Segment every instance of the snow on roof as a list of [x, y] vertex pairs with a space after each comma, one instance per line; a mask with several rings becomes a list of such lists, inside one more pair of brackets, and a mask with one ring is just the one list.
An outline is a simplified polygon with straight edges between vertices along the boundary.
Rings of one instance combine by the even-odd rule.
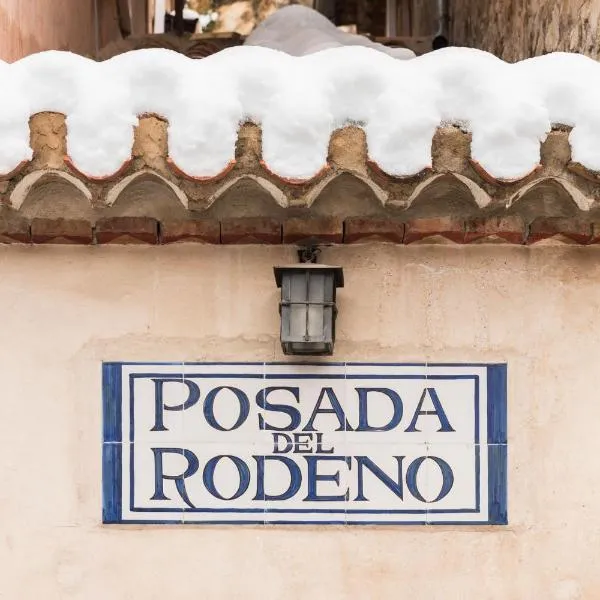
[[262, 128], [262, 158], [268, 170], [285, 179], [306, 180], [315, 176], [326, 166], [331, 132], [347, 124], [358, 124], [365, 131], [369, 157], [383, 172], [396, 177], [409, 177], [432, 165], [432, 138], [440, 124], [456, 124], [472, 133], [471, 157], [480, 168], [495, 179], [516, 180], [532, 172], [540, 162], [540, 144], [556, 122], [573, 127], [569, 137], [573, 160], [589, 170], [600, 171], [600, 91], [598, 63], [581, 55], [556, 53], [510, 65], [482, 51], [451, 47], [410, 60], [398, 60], [370, 48], [351, 46], [327, 49], [300, 57], [257, 45], [230, 48], [202, 60], [193, 60], [171, 51], [152, 49], [130, 52], [99, 63], [65, 52], [42, 52], [10, 64], [0, 62], [0, 173], [7, 173], [32, 157], [28, 124], [31, 115], [46, 111], [66, 114], [68, 155], [75, 168], [92, 177], [106, 177], [118, 171], [131, 156], [134, 130], [139, 115], [154, 113], [168, 120], [168, 154], [178, 169], [193, 177], [214, 177], [232, 164], [240, 124], [251, 120]]
[[360, 46], [370, 48], [400, 59], [410, 59], [415, 57], [414, 51], [404, 48], [396, 48], [388, 47], [370, 40], [366, 37], [341, 31], [323, 15], [314, 9], [299, 4], [284, 7], [276, 11], [259, 24], [253, 32], [245, 39], [245, 45], [260, 46], [281, 51], [294, 56], [302, 56], [328, 49], [349, 46]]

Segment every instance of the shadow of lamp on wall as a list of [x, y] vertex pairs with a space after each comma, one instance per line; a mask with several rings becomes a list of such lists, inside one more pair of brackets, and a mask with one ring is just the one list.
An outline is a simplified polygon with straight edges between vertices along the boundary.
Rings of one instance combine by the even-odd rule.
[[307, 247], [299, 250], [300, 263], [285, 266], [273, 267], [277, 287], [281, 289], [281, 298], [279, 309], [281, 319], [280, 336], [283, 351], [286, 355], [323, 356], [332, 355], [335, 341], [335, 322], [337, 314], [336, 299], [336, 289], [344, 286], [343, 271], [342, 267], [317, 264], [316, 259], [319, 250], [314, 247]]

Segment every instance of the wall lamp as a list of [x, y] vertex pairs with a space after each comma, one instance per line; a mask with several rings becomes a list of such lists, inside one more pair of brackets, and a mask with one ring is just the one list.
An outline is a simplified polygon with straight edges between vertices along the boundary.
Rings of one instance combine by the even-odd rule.
[[279, 308], [281, 319], [280, 336], [283, 352], [287, 355], [332, 355], [335, 339], [335, 322], [337, 313], [336, 300], [336, 288], [344, 286], [343, 271], [341, 267], [317, 264], [316, 260], [319, 250], [315, 247], [305, 247], [298, 251], [300, 263], [286, 266], [273, 267], [277, 285], [281, 290], [281, 298]]

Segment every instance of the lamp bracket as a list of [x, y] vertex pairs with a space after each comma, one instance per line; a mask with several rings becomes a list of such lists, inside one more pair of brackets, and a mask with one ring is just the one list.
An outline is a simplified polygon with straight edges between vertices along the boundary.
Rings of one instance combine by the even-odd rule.
[[306, 245], [298, 248], [298, 258], [301, 263], [317, 263], [317, 259], [321, 251], [316, 245]]

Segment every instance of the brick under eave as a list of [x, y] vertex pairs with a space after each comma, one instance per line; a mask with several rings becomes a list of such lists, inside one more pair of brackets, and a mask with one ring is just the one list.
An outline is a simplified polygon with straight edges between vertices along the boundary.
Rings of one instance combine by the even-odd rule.
[[130, 160], [110, 177], [94, 178], [78, 171], [66, 152], [66, 129], [64, 115], [42, 112], [30, 120], [32, 159], [0, 178], [0, 243], [121, 244], [168, 244], [184, 242], [215, 244], [345, 244], [374, 241], [401, 244], [435, 243], [464, 244], [490, 243], [535, 244], [548, 240], [579, 245], [597, 244], [600, 239], [600, 177], [571, 161], [567, 128], [553, 130], [540, 148], [541, 164], [520, 181], [496, 180], [470, 159], [470, 135], [454, 127], [439, 128], [432, 142], [432, 167], [407, 179], [390, 176], [368, 159], [364, 132], [359, 127], [344, 127], [331, 136], [327, 165], [311, 180], [289, 180], [272, 173], [262, 159], [260, 128], [247, 123], [240, 128], [235, 157], [224, 171], [213, 177], [193, 177], [180, 170], [168, 156], [167, 122], [153, 115], [140, 116]]

